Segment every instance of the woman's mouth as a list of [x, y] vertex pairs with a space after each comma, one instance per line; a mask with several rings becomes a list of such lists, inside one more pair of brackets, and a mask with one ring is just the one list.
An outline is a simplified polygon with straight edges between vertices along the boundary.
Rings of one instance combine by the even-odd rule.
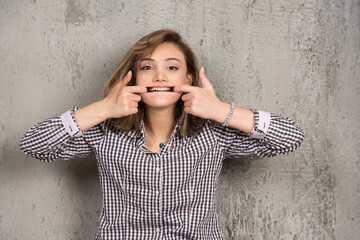
[[160, 86], [162, 87], [155, 86], [157, 87], [147, 87], [148, 92], [172, 92], [174, 91], [174, 87], [167, 87], [169, 86], [164, 87]]

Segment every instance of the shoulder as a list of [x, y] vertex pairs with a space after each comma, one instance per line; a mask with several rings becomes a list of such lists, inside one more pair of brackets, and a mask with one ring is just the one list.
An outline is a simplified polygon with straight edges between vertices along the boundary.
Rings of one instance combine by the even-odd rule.
[[199, 134], [202, 138], [211, 139], [211, 140], [216, 142], [221, 141], [225, 138], [229, 138], [229, 137], [240, 133], [242, 132], [238, 130], [227, 126], [223, 126], [219, 123], [213, 120], [206, 119], [204, 122], [202, 129]]
[[213, 136], [218, 144], [226, 148], [235, 141], [242, 141], [248, 138], [248, 134], [241, 131], [235, 128], [233, 128], [229, 126], [223, 126], [222, 124], [212, 120], [207, 120], [206, 125], [208, 127], [204, 128], [208, 130]]
[[247, 134], [235, 128], [233, 128], [229, 126], [224, 126], [220, 123], [217, 122], [213, 120], [206, 120], [205, 123], [204, 127], [213, 132], [213, 134], [217, 135], [221, 135], [238, 134], [245, 135]]
[[107, 139], [126, 139], [130, 140], [133, 139], [137, 139], [140, 137], [141, 133], [141, 131], [139, 130], [131, 130], [127, 131], [117, 127], [113, 119], [108, 119], [99, 124], [100, 129], [101, 129], [104, 135]]

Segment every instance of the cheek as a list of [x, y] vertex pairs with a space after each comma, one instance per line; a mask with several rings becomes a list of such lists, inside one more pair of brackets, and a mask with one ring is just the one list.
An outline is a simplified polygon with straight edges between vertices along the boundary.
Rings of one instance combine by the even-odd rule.
[[136, 85], [140, 85], [139, 86], [145, 85], [146, 80], [144, 79], [146, 79], [144, 75], [145, 74], [139, 73], [137, 73], [136, 76]]
[[179, 72], [175, 78], [177, 83], [178, 82], [179, 84], [183, 84], [182, 85], [187, 83], [188, 82], [187, 78], [187, 74], [182, 72], [180, 74]]

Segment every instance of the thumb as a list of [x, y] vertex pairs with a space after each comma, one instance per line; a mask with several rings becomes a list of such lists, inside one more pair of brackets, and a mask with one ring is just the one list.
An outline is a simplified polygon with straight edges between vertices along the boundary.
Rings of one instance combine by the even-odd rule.
[[132, 77], [132, 74], [131, 69], [127, 74], [121, 81], [121, 82], [120, 86], [123, 87], [127, 85], [130, 81]]
[[199, 77], [201, 81], [203, 88], [211, 88], [211, 89], [213, 88], [210, 82], [207, 78], [204, 71], [204, 68], [202, 67], [199, 72]]

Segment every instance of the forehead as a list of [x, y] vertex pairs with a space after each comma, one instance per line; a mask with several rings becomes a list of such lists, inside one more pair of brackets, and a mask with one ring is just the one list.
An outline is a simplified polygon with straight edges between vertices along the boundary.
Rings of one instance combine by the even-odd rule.
[[173, 43], [163, 43], [156, 47], [152, 53], [147, 56], [142, 57], [145, 58], [150, 58], [158, 61], [170, 58], [176, 58], [180, 60], [182, 62], [184, 62], [185, 58], [184, 55], [179, 46]]

